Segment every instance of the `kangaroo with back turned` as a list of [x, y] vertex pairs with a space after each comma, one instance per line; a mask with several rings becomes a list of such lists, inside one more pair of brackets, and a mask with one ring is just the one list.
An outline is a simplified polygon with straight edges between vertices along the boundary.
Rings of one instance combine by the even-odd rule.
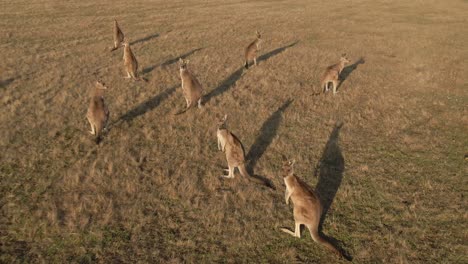
[[113, 35], [114, 41], [114, 47], [110, 50], [112, 51], [117, 50], [121, 45], [124, 40], [124, 35], [118, 24], [117, 20], [115, 18], [114, 21]]
[[322, 213], [322, 206], [319, 198], [315, 191], [301, 179], [294, 174], [293, 166], [296, 161], [289, 161], [283, 156], [283, 169], [282, 173], [286, 187], [285, 194], [285, 200], [286, 204], [289, 204], [289, 199], [291, 199], [293, 203], [293, 212], [295, 223], [295, 231], [293, 232], [285, 228], [281, 228], [282, 231], [296, 237], [300, 238], [300, 226], [304, 225], [308, 228], [313, 240], [318, 243], [328, 248], [336, 254], [340, 256], [344, 256], [340, 250], [328, 241], [322, 237], [318, 230]]
[[346, 64], [350, 62], [349, 60], [346, 56], [346, 54], [342, 54], [339, 63], [332, 65], [327, 67], [323, 75], [321, 82], [321, 86], [323, 89], [324, 93], [329, 91], [329, 84], [332, 83], [333, 94], [335, 94], [338, 92], [336, 91], [338, 84], [339, 76], [344, 68]]
[[107, 125], [109, 118], [110, 113], [106, 104], [103, 97], [104, 91], [108, 88], [101, 81], [97, 81], [91, 95], [90, 103], [88, 108], [87, 115], [88, 122], [90, 123], [91, 129], [90, 133], [95, 136], [95, 140], [98, 145], [101, 140], [102, 133], [105, 129]]

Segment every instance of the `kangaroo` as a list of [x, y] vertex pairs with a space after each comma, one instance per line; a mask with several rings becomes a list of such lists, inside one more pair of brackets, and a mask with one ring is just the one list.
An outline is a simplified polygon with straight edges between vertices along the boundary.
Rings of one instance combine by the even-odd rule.
[[124, 49], [124, 53], [123, 58], [124, 62], [124, 66], [127, 73], [126, 79], [132, 78], [134, 80], [146, 80], [138, 76], [138, 62], [130, 47], [130, 45], [127, 39], [124, 39], [123, 43]]
[[114, 27], [113, 31], [114, 43], [114, 47], [110, 50], [112, 51], [117, 50], [124, 40], [124, 35], [120, 28], [116, 19], [114, 19]]
[[91, 98], [87, 113], [87, 118], [91, 126], [91, 134], [96, 136], [95, 140], [97, 145], [101, 141], [102, 131], [106, 128], [109, 118], [109, 111], [105, 103], [103, 95], [104, 92], [107, 88], [103, 82], [97, 81], [93, 91], [91, 95]]
[[294, 174], [293, 166], [296, 161], [289, 161], [283, 157], [283, 175], [286, 187], [285, 196], [285, 200], [286, 204], [289, 204], [289, 199], [293, 200], [293, 211], [295, 223], [295, 233], [285, 228], [281, 228], [282, 231], [294, 236], [300, 238], [300, 226], [305, 225], [309, 230], [314, 241], [325, 246], [340, 256], [343, 256], [340, 250], [322, 237], [319, 232], [318, 229], [322, 212], [322, 207], [318, 196], [312, 189], [312, 188]]
[[218, 149], [226, 153], [226, 157], [229, 168], [225, 171], [228, 171], [228, 175], [223, 175], [220, 177], [230, 178], [234, 178], [234, 169], [237, 167], [243, 177], [250, 177], [247, 171], [245, 164], [245, 153], [244, 148], [242, 144], [238, 138], [232, 133], [228, 131], [226, 126], [227, 114], [219, 121], [217, 131]]
[[339, 63], [332, 65], [327, 67], [324, 73], [322, 78], [321, 85], [323, 88], [323, 93], [328, 92], [329, 88], [329, 84], [331, 81], [333, 88], [333, 94], [337, 94], [336, 88], [337, 88], [339, 76], [341, 73], [346, 64], [350, 62], [348, 58], [347, 59], [346, 54], [342, 54]]
[[187, 104], [186, 108], [176, 114], [181, 114], [185, 112], [197, 103], [199, 108], [203, 107], [202, 106], [202, 102], [203, 90], [202, 86], [195, 76], [189, 71], [187, 67], [189, 60], [184, 61], [181, 57], [179, 60], [180, 72], [180, 76], [182, 84], [182, 90]]
[[257, 56], [257, 51], [260, 50], [260, 45], [262, 41], [260, 32], [258, 31], [256, 31], [256, 37], [258, 38], [251, 43], [250, 43], [245, 50], [245, 62], [244, 66], [247, 70], [249, 67], [249, 61], [251, 61], [253, 60], [255, 65], [257, 65], [257, 59], [256, 54]]

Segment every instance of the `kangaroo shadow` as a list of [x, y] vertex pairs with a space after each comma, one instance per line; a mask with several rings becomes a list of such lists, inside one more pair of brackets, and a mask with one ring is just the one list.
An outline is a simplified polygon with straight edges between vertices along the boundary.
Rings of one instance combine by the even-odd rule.
[[168, 66], [179, 61], [180, 57], [181, 59], [185, 59], [196, 52], [201, 50], [205, 48], [196, 48], [198, 49], [194, 49], [184, 54], [174, 58], [166, 61], [161, 64], [161, 66]]
[[256, 164], [265, 152], [268, 147], [272, 142], [277, 133], [280, 123], [282, 119], [282, 114], [289, 106], [294, 100], [288, 99], [285, 103], [274, 112], [262, 125], [260, 129], [260, 134], [256, 138], [247, 155], [246, 156], [247, 164], [247, 168], [248, 172], [256, 178], [263, 181], [266, 185], [275, 190], [275, 188], [272, 182], [268, 179], [264, 177], [258, 175], [254, 175], [254, 168]]
[[269, 58], [274, 56], [282, 52], [287, 49], [296, 45], [299, 41], [296, 41], [290, 44], [276, 49], [262, 55], [258, 57], [257, 62], [264, 61], [268, 60]]
[[175, 92], [177, 86], [172, 86], [174, 87], [169, 88], [155, 96], [145, 101], [134, 108], [130, 110], [119, 118], [117, 122], [120, 121], [126, 121], [128, 122], [139, 116], [144, 114], [150, 111], [159, 106], [161, 102], [167, 99], [171, 94]]
[[145, 37], [138, 39], [134, 41], [130, 42], [130, 45], [133, 45], [139, 43], [145, 42], [155, 38], [159, 37], [159, 33], [154, 33], [156, 34], [149, 35]]
[[219, 95], [220, 95], [228, 90], [241, 78], [244, 68], [245, 67], [241, 67], [238, 69], [223, 81], [218, 87], [214, 89], [204, 96], [204, 100], [206, 104], [210, 99]]
[[337, 122], [332, 132], [331, 133], [323, 151], [321, 158], [315, 169], [315, 177], [319, 173], [319, 178], [316, 189], [321, 201], [323, 209], [319, 226], [319, 231], [323, 237], [340, 249], [346, 259], [351, 260], [352, 258], [346, 251], [339, 246], [342, 242], [334, 238], [326, 236], [322, 231], [322, 226], [331, 205], [341, 184], [345, 167], [345, 162], [339, 143], [339, 134], [343, 124], [342, 122]]
[[[217, 96], [220, 95], [228, 90], [242, 77], [243, 72], [245, 68], [242, 66], [225, 79], [218, 87], [214, 89], [204, 96], [205, 103], [206, 102], [207, 102], [212, 98]], [[293, 43], [286, 46], [282, 47], [279, 48], [269, 52], [258, 57], [257, 62], [266, 60], [273, 56], [274, 56], [291, 47], [297, 44], [300, 41], [297, 41]]]
[[4, 80], [0, 81], [0, 87], [5, 87], [7, 86], [15, 80], [15, 78], [11, 78]]
[[143, 74], [149, 73], [159, 66], [163, 67], [168, 66], [172, 64], [177, 62], [180, 58], [184, 59], [198, 51], [202, 50], [204, 48], [198, 48], [193, 50], [179, 56], [168, 60], [164, 62], [161, 64], [156, 64], [149, 67], [144, 68], [142, 71]]
[[356, 70], [359, 65], [365, 63], [365, 60], [362, 56], [359, 60], [354, 63], [343, 68], [342, 72], [340, 74], [339, 78], [340, 82], [337, 87], [337, 91], [339, 89], [342, 84], [349, 76], [354, 70]]

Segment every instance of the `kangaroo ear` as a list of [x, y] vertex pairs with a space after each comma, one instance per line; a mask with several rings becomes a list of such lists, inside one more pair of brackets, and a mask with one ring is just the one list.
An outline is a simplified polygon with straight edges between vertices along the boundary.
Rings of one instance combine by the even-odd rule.
[[185, 64], [189, 64], [189, 60], [185, 60]]
[[227, 119], [227, 114], [225, 114], [223, 118], [224, 123]]
[[179, 58], [179, 64], [183, 64], [184, 62], [182, 58]]
[[105, 87], [105, 82], [104, 84], [101, 80], [97, 80], [96, 82], [96, 86], [97, 85], [99, 89], [107, 89], [106, 85]]
[[290, 162], [289, 160], [289, 163], [291, 167], [295, 164], [295, 160], [291, 160]]

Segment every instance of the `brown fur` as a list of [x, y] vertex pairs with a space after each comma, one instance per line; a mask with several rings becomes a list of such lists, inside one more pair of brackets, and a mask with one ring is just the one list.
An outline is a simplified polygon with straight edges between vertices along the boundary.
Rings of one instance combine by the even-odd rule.
[[107, 87], [101, 82], [97, 81], [94, 89], [92, 93], [90, 102], [87, 113], [87, 118], [91, 126], [91, 130], [90, 133], [96, 136], [96, 143], [100, 142], [103, 130], [106, 128], [109, 118], [110, 113], [105, 103], [103, 95], [104, 91]]
[[237, 166], [241, 174], [241, 175], [245, 177], [250, 176], [247, 171], [245, 164], [245, 153], [244, 148], [242, 144], [238, 138], [226, 128], [226, 123], [227, 115], [225, 115], [218, 124], [217, 136], [218, 142], [218, 149], [225, 152], [228, 165], [229, 169], [228, 168], [229, 174], [227, 175], [223, 175], [222, 177], [230, 178], [234, 178], [234, 170]]
[[124, 47], [124, 56], [123, 54], [124, 66], [125, 70], [127, 73], [127, 77], [124, 78], [131, 78], [134, 80], [141, 80], [141, 79], [138, 75], [138, 62], [130, 47], [129, 41], [125, 39], [123, 43]]
[[195, 106], [197, 102], [200, 109], [202, 106], [202, 102], [203, 90], [202, 86], [193, 73], [189, 70], [187, 66], [189, 62], [188, 60], [183, 61], [185, 60], [179, 59], [180, 72], [180, 76], [182, 84], [182, 88], [183, 94], [187, 104], [186, 108], [177, 114], [185, 113], [189, 108]]
[[348, 58], [347, 59], [346, 54], [343, 54], [340, 59], [340, 62], [336, 64], [327, 67], [325, 71], [321, 80], [321, 87], [323, 88], [323, 92], [327, 92], [329, 90], [328, 86], [331, 81], [332, 84], [333, 94], [335, 94], [338, 92], [336, 91], [338, 84], [339, 76], [341, 73], [346, 64], [350, 62]]
[[117, 20], [115, 18], [114, 21], [113, 35], [114, 41], [114, 47], [110, 50], [113, 51], [119, 48], [124, 40], [124, 35], [118, 24]]
[[321, 236], [318, 229], [322, 212], [322, 206], [319, 198], [312, 188], [294, 174], [293, 166], [294, 162], [285, 160], [283, 166], [283, 175], [286, 186], [285, 197], [286, 204], [289, 204], [289, 197], [293, 203], [293, 211], [295, 223], [295, 233], [285, 228], [281, 228], [281, 230], [296, 237], [300, 238], [300, 225], [305, 225], [309, 230], [314, 241], [328, 248], [340, 256], [343, 254], [332, 244]]
[[253, 60], [255, 65], [257, 65], [257, 52], [260, 48], [260, 45], [262, 41], [260, 32], [256, 31], [256, 33], [257, 39], [255, 40], [246, 47], [245, 52], [245, 62], [244, 66], [247, 70], [249, 66], [249, 61], [251, 61]]

